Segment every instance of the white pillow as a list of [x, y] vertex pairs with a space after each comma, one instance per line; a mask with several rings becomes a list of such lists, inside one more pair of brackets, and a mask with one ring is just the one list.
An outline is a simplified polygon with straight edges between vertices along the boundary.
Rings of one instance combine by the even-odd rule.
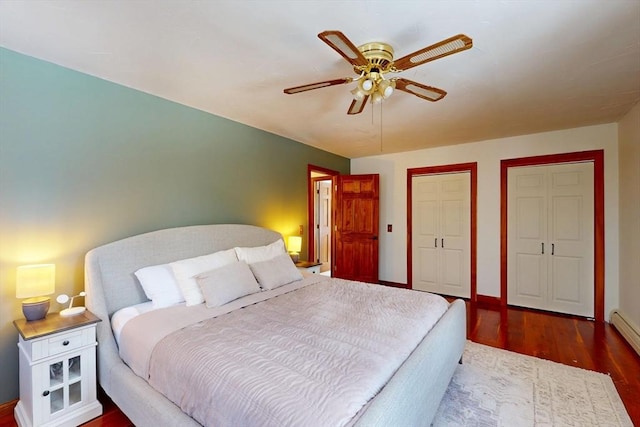
[[301, 279], [303, 278], [302, 274], [295, 266], [291, 258], [288, 254], [281, 254], [269, 260], [254, 263], [249, 265], [254, 275], [263, 289], [270, 290]]
[[152, 301], [154, 308], [159, 308], [166, 307], [183, 302], [184, 300], [177, 281], [169, 264], [164, 264], [141, 268], [134, 273], [138, 279], [148, 299]]
[[211, 254], [183, 260], [171, 263], [170, 264], [178, 284], [187, 306], [197, 305], [204, 302], [204, 298], [194, 277], [199, 274], [238, 261], [234, 248], [229, 250], [221, 251]]
[[265, 261], [281, 254], [286, 254], [284, 240], [280, 239], [266, 246], [252, 247], [236, 247], [235, 250], [239, 260], [244, 261], [248, 264]]
[[253, 275], [248, 265], [243, 261], [238, 261], [210, 271], [199, 274], [195, 278], [203, 294], [207, 307], [217, 307], [244, 296], [262, 291], [260, 286]]

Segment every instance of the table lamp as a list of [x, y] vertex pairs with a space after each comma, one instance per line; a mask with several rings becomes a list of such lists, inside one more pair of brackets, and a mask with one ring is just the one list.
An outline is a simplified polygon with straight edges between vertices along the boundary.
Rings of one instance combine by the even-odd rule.
[[294, 263], [297, 263], [299, 260], [299, 252], [301, 251], [302, 241], [302, 236], [290, 236], [288, 239], [288, 248], [291, 257]]
[[40, 264], [38, 265], [31, 265], [21, 266], [17, 268], [16, 284], [16, 298], [25, 298], [22, 303], [22, 311], [27, 321], [39, 320], [45, 317], [49, 309], [50, 303], [50, 299], [46, 296], [55, 292], [55, 264]]

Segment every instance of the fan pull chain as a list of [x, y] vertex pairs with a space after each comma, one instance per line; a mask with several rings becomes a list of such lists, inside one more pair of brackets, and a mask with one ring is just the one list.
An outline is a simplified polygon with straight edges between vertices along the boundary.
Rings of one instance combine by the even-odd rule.
[[383, 119], [383, 104], [381, 101], [380, 106], [380, 151], [382, 154], [383, 150], [383, 123], [382, 125]]
[[372, 110], [371, 117], [371, 121], [372, 127], [374, 124], [374, 115], [375, 103], [374, 105], [373, 100], [370, 101], [371, 105], [371, 112]]
[[381, 102], [380, 105], [380, 151], [382, 154], [382, 108], [383, 110], [382, 105], [385, 102]]

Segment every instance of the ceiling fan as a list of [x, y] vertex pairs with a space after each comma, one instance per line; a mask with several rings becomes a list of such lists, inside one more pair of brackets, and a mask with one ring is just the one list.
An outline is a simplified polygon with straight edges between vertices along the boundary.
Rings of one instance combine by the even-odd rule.
[[351, 83], [355, 81], [359, 84], [351, 92], [354, 98], [348, 110], [347, 114], [358, 114], [362, 112], [368, 100], [374, 103], [378, 103], [387, 98], [393, 93], [395, 89], [412, 94], [423, 99], [434, 102], [443, 98], [447, 92], [441, 89], [425, 85], [408, 79], [397, 77], [388, 79], [384, 76], [389, 73], [398, 73], [428, 62], [459, 52], [472, 48], [472, 39], [462, 34], [454, 36], [395, 60], [393, 59], [394, 51], [389, 44], [378, 42], [367, 43], [357, 47], [340, 31], [331, 30], [319, 33], [318, 37], [336, 51], [348, 62], [353, 66], [354, 71], [358, 77], [348, 77], [303, 85], [284, 89], [284, 93], [291, 94], [332, 86]]

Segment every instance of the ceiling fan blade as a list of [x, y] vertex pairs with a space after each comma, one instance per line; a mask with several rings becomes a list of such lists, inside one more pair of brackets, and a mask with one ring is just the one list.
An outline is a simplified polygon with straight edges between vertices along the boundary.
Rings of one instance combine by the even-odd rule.
[[354, 99], [351, 104], [348, 110], [347, 114], [352, 115], [358, 114], [362, 112], [369, 98], [369, 95], [367, 95], [361, 99]]
[[331, 86], [345, 84], [353, 82], [353, 78], [347, 77], [348, 78], [343, 78], [314, 83], [304, 85], [290, 88], [284, 89], [284, 93], [289, 94], [294, 94], [306, 91], [327, 87]]
[[354, 66], [364, 66], [368, 64], [367, 60], [354, 44], [340, 31], [331, 30], [319, 33], [318, 37], [326, 43], [337, 52], [346, 60]]
[[394, 61], [394, 67], [399, 71], [403, 71], [422, 64], [459, 52], [472, 48], [472, 39], [465, 35], [460, 34], [444, 40], [440, 42], [405, 56]]
[[447, 93], [446, 91], [434, 87], [428, 86], [409, 80], [402, 78], [395, 79], [396, 89], [402, 91], [412, 94], [420, 98], [433, 102], [438, 101], [445, 97]]

